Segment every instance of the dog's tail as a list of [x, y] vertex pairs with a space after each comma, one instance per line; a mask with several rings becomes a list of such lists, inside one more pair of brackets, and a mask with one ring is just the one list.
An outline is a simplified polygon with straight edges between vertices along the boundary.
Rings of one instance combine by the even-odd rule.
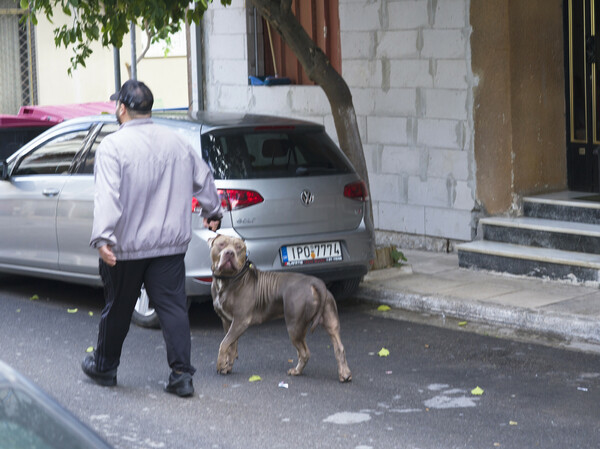
[[323, 282], [316, 282], [312, 284], [313, 292], [317, 294], [319, 298], [319, 307], [315, 315], [310, 329], [311, 334], [321, 322], [326, 305], [329, 300], [332, 300], [335, 306], [335, 301], [332, 294], [328, 290]]

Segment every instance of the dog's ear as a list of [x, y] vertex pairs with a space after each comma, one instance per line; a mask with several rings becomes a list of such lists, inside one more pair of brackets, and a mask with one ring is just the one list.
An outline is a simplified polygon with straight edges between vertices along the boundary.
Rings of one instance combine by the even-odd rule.
[[215, 240], [220, 237], [220, 234], [219, 234], [214, 237], [208, 239], [207, 242], [210, 248], [212, 248], [213, 245]]

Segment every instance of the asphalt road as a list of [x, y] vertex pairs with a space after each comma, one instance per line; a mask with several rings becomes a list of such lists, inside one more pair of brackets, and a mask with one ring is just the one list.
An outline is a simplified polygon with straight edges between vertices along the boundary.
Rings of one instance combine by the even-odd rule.
[[[0, 358], [32, 380], [119, 449], [149, 448], [187, 449], [322, 448], [405, 448], [409, 449], [466, 448], [600, 448], [600, 356], [471, 333], [468, 326], [444, 328], [408, 321], [401, 312], [377, 312], [373, 307], [349, 302], [339, 304], [343, 340], [354, 379], [350, 384], [339, 384], [332, 348], [325, 332], [319, 329], [307, 339], [313, 355], [302, 377], [292, 378], [284, 374], [297, 358], [281, 320], [250, 329], [239, 342], [239, 357], [230, 376], [217, 375], [215, 365], [218, 346], [223, 334], [221, 324], [209, 305], [192, 305], [192, 360], [198, 370], [194, 378], [196, 396], [184, 400], [162, 392], [169, 373], [161, 332], [132, 326], [124, 347], [117, 388], [104, 388], [93, 384], [79, 369], [87, 348], [95, 344], [98, 321], [103, 299], [101, 290], [20, 277], [0, 277]], [[389, 351], [387, 358], [377, 355], [383, 347]], [[484, 392], [480, 395], [471, 394], [477, 386]], [[261, 381], [249, 382], [251, 376], [260, 376]]]

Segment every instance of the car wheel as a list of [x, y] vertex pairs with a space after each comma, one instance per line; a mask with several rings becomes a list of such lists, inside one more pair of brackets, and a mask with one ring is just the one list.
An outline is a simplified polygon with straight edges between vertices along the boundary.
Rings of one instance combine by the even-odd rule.
[[145, 288], [142, 286], [139, 298], [136, 303], [132, 317], [133, 323], [141, 327], [157, 329], [160, 328], [158, 317], [155, 309], [151, 306], [149, 298]]
[[339, 281], [332, 282], [329, 288], [336, 300], [346, 299], [351, 296], [357, 291], [360, 284], [363, 278], [352, 278]]

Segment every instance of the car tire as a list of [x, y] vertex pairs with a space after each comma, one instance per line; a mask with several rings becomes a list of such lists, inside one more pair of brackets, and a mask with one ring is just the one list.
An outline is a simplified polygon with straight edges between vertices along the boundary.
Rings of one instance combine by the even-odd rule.
[[352, 296], [357, 290], [362, 280], [362, 276], [358, 278], [354, 278], [338, 281], [332, 282], [329, 288], [335, 299], [338, 300], [345, 299]]

